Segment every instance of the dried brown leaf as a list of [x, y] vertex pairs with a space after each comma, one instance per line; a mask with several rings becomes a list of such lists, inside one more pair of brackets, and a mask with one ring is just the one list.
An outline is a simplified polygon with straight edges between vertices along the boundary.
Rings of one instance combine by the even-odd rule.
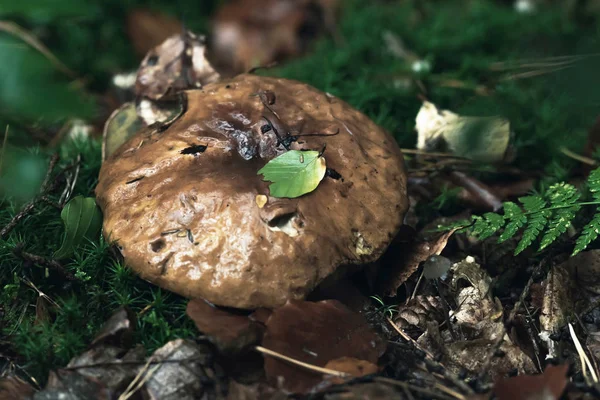
[[407, 397], [398, 392], [397, 389], [391, 386], [380, 383], [365, 383], [367, 384], [351, 385], [345, 387], [343, 392], [339, 393], [325, 394], [325, 400], [405, 400]]
[[523, 375], [501, 380], [496, 382], [494, 390], [499, 400], [556, 400], [560, 398], [568, 382], [567, 373], [569, 366], [565, 364], [556, 366], [549, 365], [545, 370], [543, 374], [537, 375]]
[[242, 350], [253, 344], [258, 343], [262, 335], [262, 330], [259, 325], [251, 320], [248, 315], [235, 314], [219, 308], [202, 299], [194, 299], [189, 302], [186, 311], [188, 315], [194, 322], [199, 330], [208, 336], [215, 345], [223, 352], [237, 352]]
[[136, 53], [140, 56], [144, 56], [148, 51], [161, 43], [169, 37], [176, 34], [180, 34], [183, 30], [183, 25], [176, 19], [165, 14], [141, 8], [131, 10], [127, 18], [127, 32]]
[[5, 400], [20, 400], [28, 398], [35, 393], [35, 389], [29, 384], [18, 377], [14, 375], [8, 375], [0, 378], [0, 399]]
[[[329, 361], [325, 366], [325, 368], [340, 372], [344, 372], [353, 377], [360, 377], [377, 373], [379, 371], [379, 367], [371, 362], [350, 357], [343, 357]], [[337, 378], [332, 380], [332, 382], [341, 384], [347, 380]]]
[[[237, 0], [225, 3], [218, 11], [213, 21], [212, 43], [220, 63], [232, 73], [240, 73], [255, 67], [262, 66], [281, 61], [300, 55], [315, 37], [330, 29], [333, 23], [338, 0], [303, 0], [288, 2], [281, 2], [277, 0]], [[312, 32], [307, 35], [301, 32]]]
[[[336, 300], [326, 300], [315, 303], [304, 301], [290, 301], [285, 305], [275, 310], [267, 322], [267, 330], [263, 340], [264, 347], [299, 361], [323, 368], [329, 361], [345, 357], [350, 357], [376, 364], [385, 349], [385, 344], [370, 327], [362, 315], [353, 312]], [[281, 379], [283, 389], [300, 394], [308, 392], [323, 382], [323, 377], [319, 374], [271, 357], [265, 357], [265, 370], [269, 380], [277, 382]]]
[[90, 345], [95, 346], [100, 344], [109, 345], [125, 348], [130, 347], [132, 340], [133, 332], [136, 325], [136, 315], [129, 309], [125, 307], [122, 307], [115, 312], [104, 324]]
[[[407, 233], [408, 237], [397, 239], [391, 246], [390, 252], [397, 256], [388, 258], [395, 258], [395, 262], [381, 271], [377, 292], [381, 293], [387, 296], [395, 296], [398, 288], [418, 269], [420, 264], [428, 259], [431, 255], [439, 255], [447, 245], [449, 239], [457, 229], [443, 233], [437, 234], [432, 237], [424, 239], [415, 239], [414, 233], [411, 235]], [[388, 257], [389, 253], [383, 256]]]

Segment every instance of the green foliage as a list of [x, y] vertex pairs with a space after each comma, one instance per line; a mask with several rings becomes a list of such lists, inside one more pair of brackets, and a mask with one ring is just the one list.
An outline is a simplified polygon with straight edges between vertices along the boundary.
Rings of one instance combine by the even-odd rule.
[[[541, 236], [539, 251], [543, 250], [556, 241], [561, 235], [565, 233], [574, 220], [582, 206], [593, 205], [600, 209], [600, 167], [591, 173], [588, 180], [588, 187], [595, 201], [579, 202], [581, 194], [573, 185], [562, 183], [553, 184], [543, 195], [533, 195], [520, 198], [521, 207], [513, 202], [504, 202], [504, 215], [492, 213], [472, 217], [472, 224], [470, 228], [470, 233], [481, 240], [489, 238], [502, 229], [498, 242], [503, 242], [515, 236], [523, 228], [522, 237], [515, 250], [515, 254], [519, 254], [534, 243], [533, 242]], [[600, 225], [600, 210], [583, 229], [576, 242], [573, 255], [585, 249], [591, 242], [597, 238]]]
[[264, 175], [264, 180], [273, 182], [269, 187], [271, 196], [279, 198], [295, 198], [314, 191], [325, 176], [326, 168], [325, 158], [317, 151], [308, 151], [290, 150], [271, 160], [262, 168], [257, 173]]
[[71, 256], [76, 249], [87, 240], [94, 241], [99, 236], [102, 225], [102, 214], [96, 203], [94, 198], [80, 196], [76, 196], [66, 204], [61, 213], [61, 217], [65, 226], [65, 233], [61, 247], [54, 253], [54, 258], [61, 259]]

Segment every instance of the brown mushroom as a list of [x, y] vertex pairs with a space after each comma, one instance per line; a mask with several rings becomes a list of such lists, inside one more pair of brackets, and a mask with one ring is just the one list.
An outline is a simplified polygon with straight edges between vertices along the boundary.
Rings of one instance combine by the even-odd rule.
[[[241, 308], [272, 307], [282, 305], [289, 299], [302, 299], [327, 277], [349, 265], [358, 265], [376, 260], [384, 251], [399, 228], [407, 208], [406, 179], [401, 152], [393, 138], [364, 115], [339, 99], [296, 81], [247, 75], [242, 75], [230, 80], [206, 85], [200, 90], [186, 91], [187, 111], [164, 130], [154, 127], [145, 128], [123, 145], [105, 161], [100, 172], [97, 199], [104, 213], [104, 231], [108, 238], [117, 242], [128, 265], [144, 278], [160, 286], [188, 297], [202, 297], [216, 304]], [[270, 160], [288, 149], [325, 150], [325, 157], [329, 173], [312, 193], [293, 199], [271, 197], [268, 185], [256, 172]]]

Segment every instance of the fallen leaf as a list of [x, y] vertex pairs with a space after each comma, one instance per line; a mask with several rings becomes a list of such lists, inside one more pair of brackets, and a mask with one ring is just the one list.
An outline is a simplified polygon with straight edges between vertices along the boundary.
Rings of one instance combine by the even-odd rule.
[[136, 323], [136, 315], [130, 309], [123, 307], [114, 312], [113, 314], [104, 324], [93, 340], [90, 346], [96, 346], [100, 344], [107, 345], [111, 345], [123, 348], [127, 348], [131, 346], [133, 333]]
[[421, 295], [409, 300], [407, 304], [398, 306], [396, 314], [394, 316], [394, 323], [403, 329], [414, 327], [416, 327], [423, 331], [426, 329], [426, 325], [428, 321], [436, 321], [441, 324], [445, 319], [444, 312], [445, 308], [440, 298], [436, 296], [425, 296]]
[[[385, 344], [370, 327], [362, 315], [353, 312], [336, 300], [326, 300], [315, 303], [304, 301], [290, 301], [285, 305], [276, 309], [268, 320], [262, 346], [298, 361], [321, 367], [325, 366], [329, 361], [349, 356], [375, 365], [385, 349]], [[281, 381], [283, 389], [297, 393], [306, 393], [323, 382], [323, 377], [319, 374], [269, 356], [265, 356], [265, 371], [269, 380], [275, 382]]]
[[571, 257], [560, 266], [567, 270], [576, 282], [577, 287], [584, 289], [594, 294], [600, 294], [600, 250], [588, 250]]
[[537, 375], [523, 375], [497, 381], [495, 385], [494, 390], [499, 400], [558, 400], [561, 396], [568, 383], [567, 373], [570, 366], [566, 364], [556, 366], [548, 365], [543, 374]]
[[235, 314], [216, 307], [203, 299], [195, 299], [188, 302], [186, 313], [194, 322], [199, 331], [207, 335], [212, 342], [218, 347], [221, 352], [230, 353], [235, 353], [247, 348], [251, 345], [259, 343], [262, 334], [262, 330], [259, 324], [255, 323], [246, 315]]
[[105, 386], [102, 382], [74, 371], [68, 370], [60, 370], [58, 371], [51, 371], [49, 376], [47, 385], [45, 389], [35, 394], [35, 400], [59, 400], [63, 399], [76, 400], [113, 400], [117, 393]]
[[418, 134], [417, 148], [424, 151], [449, 151], [458, 156], [482, 162], [499, 162], [503, 160], [508, 148], [510, 136], [510, 125], [507, 119], [496, 117], [464, 117], [447, 110], [438, 109], [435, 104], [425, 101], [416, 117], [416, 127]]
[[137, 96], [143, 97], [153, 100], [161, 100], [182, 90], [199, 88], [208, 83], [217, 81], [220, 77], [206, 57], [206, 49], [205, 38], [186, 30], [183, 34], [173, 35], [147, 53], [146, 57], [141, 62], [136, 78], [135, 92]]
[[[337, 359], [331, 360], [325, 365], [325, 368], [345, 373], [353, 377], [360, 377], [377, 373], [379, 370], [378, 366], [370, 362], [363, 360], [358, 359], [351, 357], [342, 357]], [[340, 383], [344, 382], [346, 380], [342, 380], [337, 382]]]
[[290, 397], [285, 393], [268, 386], [263, 383], [257, 383], [250, 385], [244, 385], [230, 379], [229, 383], [227, 396], [226, 400], [286, 400]]
[[139, 56], [143, 56], [150, 50], [161, 43], [169, 37], [176, 34], [180, 34], [183, 30], [183, 25], [176, 19], [168, 15], [142, 8], [138, 8], [130, 11], [127, 17], [127, 32], [134, 50]]
[[136, 107], [134, 103], [125, 103], [111, 114], [105, 124], [103, 132], [102, 155], [102, 159], [105, 160], [144, 126], [143, 120], [138, 117]]
[[0, 378], [0, 399], [5, 400], [20, 400], [28, 398], [35, 393], [35, 389], [28, 383], [24, 381], [18, 377], [14, 375], [8, 375]]
[[325, 176], [326, 168], [325, 158], [317, 151], [308, 151], [290, 150], [271, 160], [262, 168], [257, 172], [265, 177], [263, 180], [273, 182], [269, 187], [271, 197], [282, 198], [295, 198], [314, 191]]
[[405, 400], [410, 398], [399, 392], [394, 386], [378, 383], [370, 383], [347, 385], [344, 387], [342, 392], [331, 393], [324, 396], [325, 400]]
[[221, 65], [232, 74], [248, 71], [252, 68], [286, 60], [299, 55], [305, 51], [313, 40], [327, 30], [333, 31], [338, 0], [302, 0], [290, 2], [281, 2], [277, 0], [236, 0], [225, 3], [217, 12], [213, 20], [212, 45]]
[[151, 358], [158, 363], [149, 367], [147, 380], [144, 387], [147, 400], [195, 400], [201, 398], [206, 394], [208, 397], [208, 390], [220, 391], [218, 382], [209, 389], [203, 385], [207, 378], [214, 382], [214, 372], [207, 377], [212, 356], [207, 348], [200, 346], [189, 340], [178, 339], [169, 342], [154, 352]]
[[[399, 240], [403, 242], [392, 244], [388, 252], [398, 253], [396, 257], [390, 257], [393, 261], [388, 267], [385, 258], [383, 261], [384, 266], [380, 272], [377, 288], [377, 292], [387, 296], [395, 296], [398, 289], [419, 267], [421, 263], [425, 261], [430, 257], [434, 255], [440, 255], [443, 250], [446, 246], [449, 239], [457, 229], [453, 229], [447, 232], [425, 237], [425, 232], [421, 231], [418, 236], [413, 234]], [[388, 253], [383, 257], [388, 258]]]
[[540, 327], [540, 338], [545, 341], [548, 347], [549, 357], [559, 357], [559, 350], [555, 341], [550, 338], [550, 335], [557, 332], [569, 322], [569, 319], [574, 310], [574, 290], [575, 286], [568, 272], [562, 265], [552, 267], [542, 285], [544, 290], [541, 312], [539, 317]]
[[65, 205], [61, 213], [61, 217], [65, 226], [65, 235], [61, 247], [54, 254], [54, 258], [58, 259], [62, 259], [70, 257], [76, 249], [89, 240], [96, 240], [99, 236], [102, 225], [102, 214], [94, 199], [90, 197], [76, 196]]

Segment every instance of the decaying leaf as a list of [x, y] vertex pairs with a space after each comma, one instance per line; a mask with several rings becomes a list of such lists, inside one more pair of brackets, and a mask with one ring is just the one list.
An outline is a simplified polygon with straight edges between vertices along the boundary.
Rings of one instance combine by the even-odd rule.
[[[366, 321], [360, 314], [354, 313], [334, 299], [315, 303], [304, 301], [291, 301], [274, 311], [266, 325], [266, 333], [263, 340], [263, 346], [293, 359], [313, 365], [323, 367], [332, 360], [349, 357], [375, 364], [385, 349], [385, 344], [372, 330]], [[268, 356], [265, 359], [265, 369], [268, 379], [274, 382], [281, 382], [283, 388], [291, 392], [306, 393], [324, 381], [322, 375]]]
[[438, 109], [435, 104], [425, 101], [422, 106], [416, 118], [416, 129], [418, 133], [417, 148], [424, 151], [448, 151], [459, 156], [482, 162], [499, 162], [503, 160], [508, 148], [510, 136], [510, 125], [508, 120], [497, 117], [464, 117], [447, 110]]
[[130, 11], [127, 17], [127, 32], [136, 53], [140, 56], [144, 56], [148, 51], [162, 43], [164, 40], [173, 35], [180, 34], [183, 30], [183, 25], [176, 19], [168, 15], [156, 12], [143, 8], [138, 8]]
[[105, 124], [103, 133], [102, 154], [103, 161], [112, 154], [117, 149], [143, 127], [143, 122], [138, 116], [135, 104], [131, 103], [126, 103], [112, 113]]
[[[388, 296], [395, 296], [398, 289], [419, 267], [419, 265], [433, 255], [440, 255], [450, 238], [457, 229], [454, 229], [447, 232], [425, 237], [425, 232], [420, 232], [418, 237], [414, 235], [401, 239], [403, 241], [396, 244], [399, 251], [398, 257], [394, 257], [392, 268], [387, 267], [381, 271], [377, 286], [378, 292]], [[394, 244], [392, 244], [389, 251], [394, 251]]]
[[136, 315], [130, 309], [123, 307], [114, 312], [113, 314], [104, 324], [93, 340], [90, 346], [95, 346], [101, 344], [108, 344], [124, 348], [128, 348], [132, 343], [133, 332], [136, 324]]
[[326, 168], [325, 158], [317, 151], [308, 151], [290, 150], [271, 160], [262, 168], [257, 172], [265, 177], [263, 180], [273, 182], [269, 187], [270, 195], [277, 198], [295, 198], [314, 191], [325, 176]]
[[[214, 380], [214, 372], [207, 368], [211, 355], [203, 348], [188, 340], [177, 339], [169, 342], [151, 355], [151, 359], [158, 363], [148, 369], [149, 378], [144, 385], [148, 400], [194, 400], [202, 397], [205, 392], [203, 382], [207, 380]], [[217, 387], [212, 389], [221, 390]]]
[[567, 372], [569, 368], [568, 364], [554, 366], [549, 364], [541, 375], [522, 375], [500, 380], [496, 382], [494, 390], [497, 396], [498, 400], [558, 400], [561, 396], [568, 383]]
[[398, 325], [400, 328], [405, 329], [413, 327], [417, 327], [423, 331], [426, 329], [426, 325], [428, 321], [436, 321], [441, 324], [445, 319], [444, 313], [445, 307], [440, 298], [436, 296], [417, 296], [410, 300], [407, 304], [398, 306], [397, 312], [394, 317], [394, 323]]
[[568, 271], [575, 281], [578, 288], [584, 289], [594, 294], [600, 294], [600, 250], [588, 250], [571, 257], [561, 265], [565, 269]]
[[118, 396], [116, 392], [110, 389], [100, 381], [86, 376], [76, 371], [68, 370], [61, 370], [57, 371], [51, 371], [46, 388], [42, 391], [35, 393], [34, 400], [60, 400], [64, 399], [75, 400], [111, 400]]
[[545, 281], [542, 286], [544, 291], [541, 313], [539, 318], [540, 324], [540, 338], [546, 342], [550, 357], [555, 357], [559, 355], [557, 353], [556, 342], [549, 338], [551, 334], [556, 333], [567, 324], [574, 310], [574, 301], [573, 282], [568, 272], [563, 266], [559, 265], [551, 268]]
[[[520, 373], [535, 373], [535, 367], [531, 359], [517, 346], [510, 339], [506, 333], [503, 320], [503, 308], [499, 301], [493, 297], [490, 289], [491, 279], [487, 273], [478, 265], [471, 256], [466, 259], [453, 265], [452, 270], [453, 276], [450, 286], [454, 296], [455, 309], [450, 311], [449, 317], [450, 327], [446, 323], [443, 327], [434, 321], [428, 321], [426, 331], [417, 341], [426, 349], [435, 355], [442, 356], [442, 361], [447, 368], [456, 373], [463, 369], [474, 375], [479, 374], [486, 363], [490, 360], [490, 368], [489, 372], [492, 377], [501, 376], [516, 368]], [[495, 346], [498, 340], [502, 340], [499, 348], [504, 357], [494, 357], [489, 350]], [[459, 332], [460, 338], [456, 337]], [[449, 328], [454, 332], [450, 333]]]
[[303, 0], [283, 2], [276, 0], [237, 0], [227, 2], [219, 9], [213, 21], [212, 45], [221, 65], [232, 74], [244, 72], [253, 68], [288, 59], [303, 53], [317, 36], [333, 28], [338, 0]]
[[333, 393], [324, 395], [325, 400], [400, 400], [411, 399], [400, 393], [397, 389], [392, 386], [379, 383], [367, 383], [365, 384], [360, 384], [348, 385], [344, 387], [342, 392]]
[[98, 238], [102, 225], [102, 214], [94, 199], [90, 197], [76, 196], [66, 204], [61, 213], [61, 217], [65, 226], [65, 235], [61, 247], [54, 254], [54, 258], [59, 259], [67, 258], [72, 255], [74, 251], [88, 240], [94, 240]]
[[14, 375], [9, 375], [0, 377], [0, 399], [5, 400], [20, 400], [28, 398], [35, 393], [35, 389], [28, 383], [24, 381], [18, 377]]
[[199, 330], [210, 338], [213, 343], [218, 347], [220, 351], [228, 353], [237, 352], [244, 349], [253, 344], [257, 344], [262, 336], [262, 330], [259, 325], [251, 320], [248, 315], [235, 314], [216, 307], [203, 299], [196, 299], [189, 302], [186, 311], [188, 315], [194, 322]]
[[160, 100], [169, 95], [185, 89], [198, 88], [208, 83], [217, 81], [220, 77], [205, 57], [206, 48], [204, 36], [198, 36], [188, 30], [184, 34], [173, 35], [162, 43], [147, 53], [138, 70], [135, 89], [136, 95], [153, 100]]
[[[363, 360], [358, 359], [351, 357], [341, 357], [341, 358], [330, 360], [324, 367], [335, 371], [343, 372], [353, 377], [360, 377], [377, 373], [379, 370], [378, 366], [370, 362]], [[344, 382], [344, 380], [340, 380], [339, 383]]]

